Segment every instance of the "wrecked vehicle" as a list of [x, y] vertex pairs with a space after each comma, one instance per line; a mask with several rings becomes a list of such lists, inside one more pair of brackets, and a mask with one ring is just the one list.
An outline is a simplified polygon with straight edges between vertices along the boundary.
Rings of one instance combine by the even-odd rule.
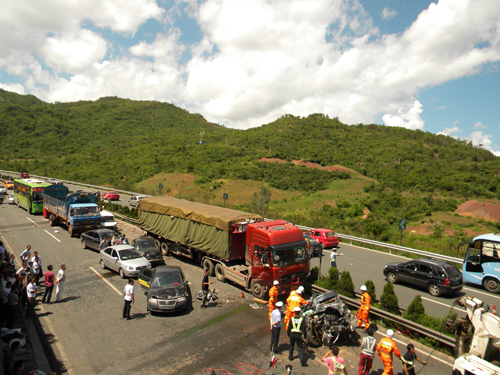
[[337, 291], [333, 290], [325, 293], [313, 294], [308, 304], [303, 309], [303, 316], [305, 317], [306, 329], [306, 344], [312, 347], [318, 347], [322, 345], [330, 348], [336, 341], [344, 342], [349, 340], [352, 332], [354, 332], [356, 325], [356, 318], [351, 312], [347, 306], [338, 296]]

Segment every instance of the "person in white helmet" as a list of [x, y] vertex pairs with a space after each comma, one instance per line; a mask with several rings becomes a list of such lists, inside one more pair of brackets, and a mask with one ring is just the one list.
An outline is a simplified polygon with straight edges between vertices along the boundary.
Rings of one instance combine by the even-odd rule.
[[286, 301], [287, 305], [287, 308], [284, 320], [285, 326], [286, 324], [286, 329], [288, 330], [289, 321], [293, 316], [295, 307], [300, 307], [307, 304], [307, 300], [303, 299], [301, 295], [304, 289], [303, 286], [299, 286], [297, 290], [296, 291], [292, 291]]
[[362, 323], [364, 323], [365, 330], [368, 330], [370, 325], [369, 324], [369, 312], [371, 304], [371, 298], [367, 291], [367, 287], [363, 284], [360, 288], [360, 289], [362, 293], [360, 299], [361, 304], [360, 307], [358, 314], [357, 321], [357, 327], [360, 328], [362, 327]]
[[296, 344], [299, 357], [302, 367], [307, 367], [306, 359], [304, 353], [303, 335], [305, 335], [305, 323], [303, 317], [300, 316], [301, 312], [300, 307], [294, 307], [294, 317], [291, 318], [290, 323], [291, 323], [287, 329], [287, 338], [290, 339], [288, 360], [293, 361], [293, 352]]
[[269, 308], [269, 320], [271, 320], [271, 315], [273, 311], [274, 311], [276, 307], [276, 303], [278, 302], [279, 288], [279, 282], [278, 280], [274, 280], [273, 285], [269, 291], [269, 300], [268, 304]]
[[283, 302], [279, 301], [275, 304], [275, 308], [272, 313], [270, 321], [271, 331], [271, 340], [270, 351], [276, 354], [279, 354], [278, 347], [281, 328], [281, 312], [280, 310], [283, 305]]
[[401, 355], [394, 340], [392, 339], [394, 335], [394, 330], [387, 330], [387, 336], [381, 339], [377, 345], [376, 349], [380, 358], [384, 365], [384, 371], [381, 375], [394, 375], [393, 370], [393, 352], [401, 361]]

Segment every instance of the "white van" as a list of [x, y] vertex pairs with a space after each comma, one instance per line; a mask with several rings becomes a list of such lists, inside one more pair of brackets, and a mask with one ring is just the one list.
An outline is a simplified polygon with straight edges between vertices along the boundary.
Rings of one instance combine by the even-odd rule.
[[140, 199], [146, 198], [146, 196], [134, 196], [129, 199], [129, 205], [132, 207], [137, 207]]
[[111, 212], [104, 210], [100, 212], [101, 218], [101, 226], [102, 228], [111, 229], [117, 231], [117, 223], [114, 216]]

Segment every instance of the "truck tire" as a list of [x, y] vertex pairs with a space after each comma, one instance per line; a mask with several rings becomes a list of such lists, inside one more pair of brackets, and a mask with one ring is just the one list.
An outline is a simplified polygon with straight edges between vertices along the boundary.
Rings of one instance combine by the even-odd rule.
[[54, 216], [55, 215], [51, 214], [49, 216], [49, 222], [50, 226], [55, 226], [55, 223]]
[[163, 243], [159, 240], [161, 239], [156, 238], [154, 240], [155, 246], [159, 249], [161, 249], [161, 245]]
[[72, 236], [73, 238], [74, 231], [72, 226], [70, 226], [72, 225], [68, 226], [68, 232], [71, 238]]
[[160, 247], [161, 251], [164, 256], [168, 256], [172, 253], [171, 252], [170, 248], [167, 242], [162, 242]]
[[215, 266], [215, 275], [218, 281], [223, 282], [225, 282], [225, 274], [224, 267], [222, 264], [218, 263]]
[[251, 290], [253, 295], [257, 298], [261, 299], [265, 297], [266, 291], [258, 282], [254, 282], [252, 279], [251, 286]]
[[202, 266], [205, 273], [207, 269], [208, 271], [209, 269], [209, 276], [214, 276], [214, 266], [211, 260], [206, 258], [203, 261]]

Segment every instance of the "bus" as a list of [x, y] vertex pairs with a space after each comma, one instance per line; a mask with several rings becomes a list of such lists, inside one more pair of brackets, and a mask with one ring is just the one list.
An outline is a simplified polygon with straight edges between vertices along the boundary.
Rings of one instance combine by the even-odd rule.
[[471, 284], [482, 285], [488, 291], [494, 293], [500, 293], [500, 233], [493, 233], [480, 235], [474, 238], [471, 243], [462, 243], [458, 245], [459, 252], [461, 246], [467, 245], [466, 255], [463, 264], [462, 271], [463, 281]]
[[28, 178], [29, 179], [14, 179], [14, 203], [18, 205], [18, 207], [22, 207], [27, 210], [30, 214], [35, 213], [43, 213], [43, 194], [44, 188], [52, 184], [40, 180]]

